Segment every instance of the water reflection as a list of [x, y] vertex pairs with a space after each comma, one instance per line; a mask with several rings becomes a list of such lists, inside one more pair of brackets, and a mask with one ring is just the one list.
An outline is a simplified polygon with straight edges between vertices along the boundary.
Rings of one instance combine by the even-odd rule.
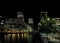
[[23, 43], [23, 41], [28, 42], [28, 36], [27, 38], [28, 34], [26, 33], [22, 33], [24, 34], [18, 33], [14, 33], [16, 34], [10, 34], [4, 35], [5, 43]]

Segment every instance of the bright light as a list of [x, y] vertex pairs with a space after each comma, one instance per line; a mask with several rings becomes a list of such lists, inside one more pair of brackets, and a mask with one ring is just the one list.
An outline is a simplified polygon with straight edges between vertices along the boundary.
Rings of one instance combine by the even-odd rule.
[[4, 20], [1, 21], [4, 22]]
[[38, 23], [38, 26], [41, 26], [41, 23]]
[[47, 13], [46, 11], [45, 13]]
[[3, 23], [1, 22], [1, 24], [5, 24]]
[[42, 11], [41, 13], [43, 13]]
[[50, 18], [47, 18], [47, 20], [50, 20]]
[[3, 17], [1, 16], [0, 16], [1, 19]]
[[30, 18], [28, 19], [28, 23], [33, 24], [33, 20], [34, 19]]
[[16, 34], [12, 34], [12, 39], [14, 40], [16, 36]]

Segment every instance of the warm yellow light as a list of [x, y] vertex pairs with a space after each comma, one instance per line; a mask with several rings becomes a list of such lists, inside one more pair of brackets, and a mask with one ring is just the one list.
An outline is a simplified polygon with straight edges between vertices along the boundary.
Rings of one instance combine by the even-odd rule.
[[12, 34], [12, 39], [14, 40], [16, 36], [16, 34]]
[[21, 35], [23, 39], [23, 32]]
[[24, 33], [24, 38], [27, 38], [27, 33]]
[[4, 31], [7, 32], [7, 30]]
[[8, 31], [9, 34], [11, 31]]
[[20, 38], [20, 34], [17, 34], [18, 38], [19, 41]]

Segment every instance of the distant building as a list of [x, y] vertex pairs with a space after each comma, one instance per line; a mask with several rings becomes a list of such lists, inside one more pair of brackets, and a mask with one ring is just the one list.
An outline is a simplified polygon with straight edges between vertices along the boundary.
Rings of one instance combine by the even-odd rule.
[[28, 20], [28, 24], [33, 24], [33, 18], [29, 18]]
[[24, 15], [19, 12], [17, 14], [17, 18], [9, 18], [5, 19], [4, 30], [4, 32], [9, 33], [18, 33], [19, 34], [20, 32], [20, 37], [23, 38], [27, 38], [24, 40], [28, 40], [28, 42], [32, 42], [30, 41], [32, 36], [30, 33], [32, 32], [32, 30], [31, 26], [30, 26], [24, 22]]
[[17, 30], [22, 31], [20, 30], [24, 31], [22, 30], [31, 31], [32, 31], [32, 29], [29, 25], [24, 22], [24, 16], [22, 12], [17, 12], [17, 18], [9, 18], [5, 19], [5, 22], [4, 27], [6, 31], [6, 29], [11, 30], [9, 29], [13, 30]]
[[29, 18], [28, 21], [28, 25], [31, 26], [32, 29], [34, 29], [34, 23], [33, 18]]
[[24, 16], [22, 12], [17, 12], [17, 17], [18, 19], [22, 19], [23, 22], [24, 20]]

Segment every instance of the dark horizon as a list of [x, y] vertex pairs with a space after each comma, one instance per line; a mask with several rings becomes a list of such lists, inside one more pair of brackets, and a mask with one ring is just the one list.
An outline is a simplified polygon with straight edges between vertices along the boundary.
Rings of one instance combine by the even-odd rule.
[[28, 22], [28, 18], [32, 17], [34, 20], [34, 24], [38, 25], [36, 24], [39, 22], [40, 12], [43, 11], [48, 11], [48, 16], [51, 17], [60, 17], [57, 13], [56, 15], [56, 9], [57, 11], [56, 4], [56, 0], [43, 0], [37, 1], [39, 0], [35, 1], [29, 0], [31, 1], [25, 0], [17, 0], [14, 2], [15, 1], [11, 1], [5, 2], [7, 1], [3, 2], [4, 4], [3, 3], [0, 9], [1, 12], [0, 13], [1, 16], [2, 14], [3, 18], [6, 17], [16, 17], [18, 11], [19, 11], [23, 12], [25, 19], [26, 22]]
[[39, 16], [41, 11], [48, 11], [48, 15], [51, 17], [59, 16], [57, 15], [56, 14], [56, 9], [57, 11], [56, 4], [56, 0], [52, 0], [48, 1], [49, 0], [36, 1], [31, 1], [33, 0], [29, 1], [27, 0], [23, 1], [25, 0], [19, 0], [21, 1], [18, 0], [14, 2], [13, 1], [9, 2], [11, 1], [5, 2], [3, 2], [4, 4], [3, 3], [0, 9], [1, 13], [0, 11], [0, 15], [4, 16], [8, 15], [10, 17], [11, 16], [12, 17], [16, 17], [16, 13], [19, 11], [22, 11], [26, 17], [31, 17], [35, 18], [37, 16], [38, 17]]

